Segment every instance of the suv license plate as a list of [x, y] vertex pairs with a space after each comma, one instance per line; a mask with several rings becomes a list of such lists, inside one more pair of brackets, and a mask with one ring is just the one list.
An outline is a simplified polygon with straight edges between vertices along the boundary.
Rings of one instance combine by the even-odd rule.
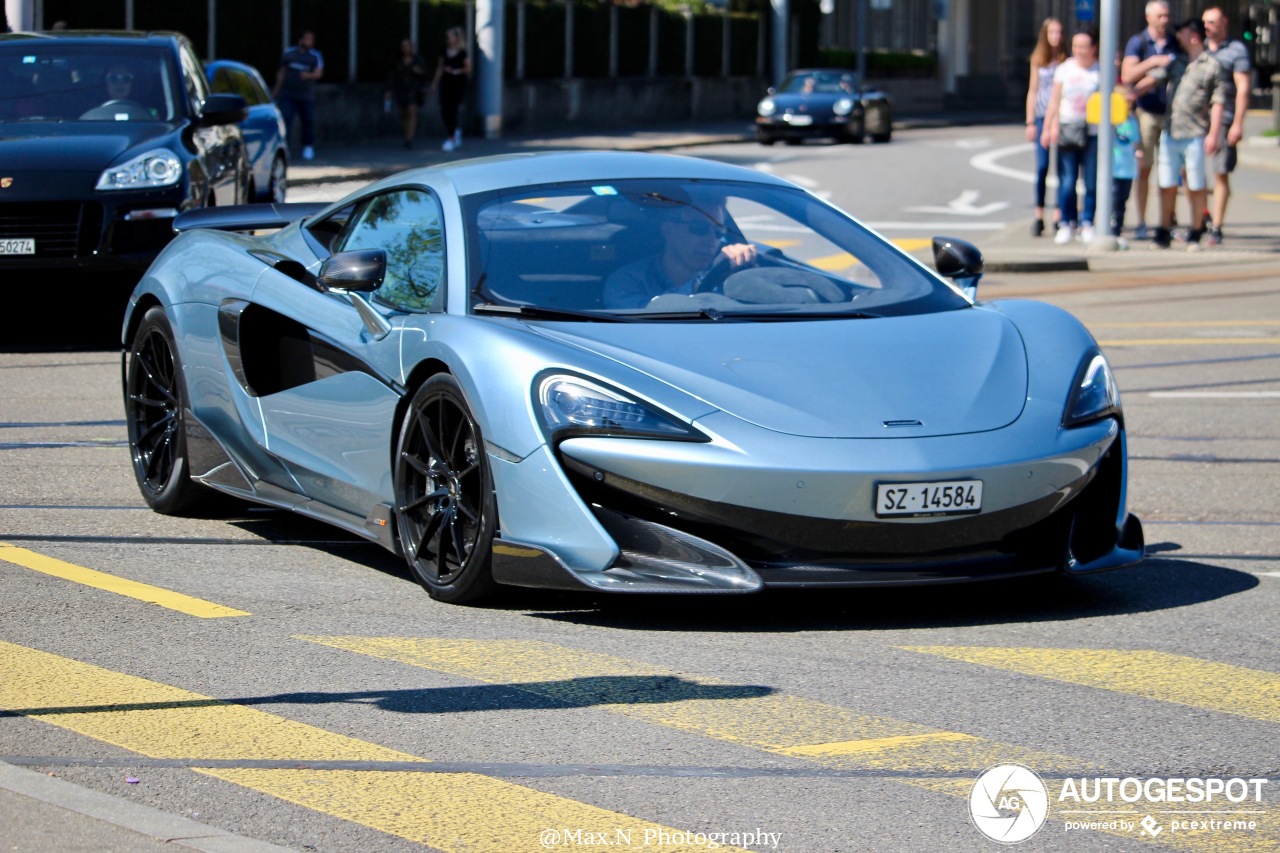
[[891, 517], [895, 516], [918, 517], [980, 513], [982, 505], [982, 480], [961, 480], [908, 483], [889, 483], [877, 485], [875, 512], [876, 517]]
[[33, 238], [18, 238], [16, 239], [0, 239], [0, 255], [35, 255], [35, 242]]

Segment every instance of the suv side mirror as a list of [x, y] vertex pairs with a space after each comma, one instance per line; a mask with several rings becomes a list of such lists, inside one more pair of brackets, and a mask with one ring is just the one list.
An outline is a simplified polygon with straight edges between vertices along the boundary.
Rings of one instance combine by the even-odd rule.
[[233, 94], [211, 94], [201, 103], [201, 116], [200, 123], [205, 126], [235, 124], [244, 120], [247, 115], [247, 102], [242, 96]]
[[982, 254], [973, 244], [954, 238], [935, 236], [932, 244], [935, 266], [939, 274], [951, 279], [961, 288], [970, 299], [976, 299], [977, 286], [986, 266]]
[[328, 291], [332, 290], [348, 292], [372, 292], [382, 284], [386, 270], [386, 254], [384, 250], [375, 248], [342, 252], [332, 255], [322, 263], [317, 279], [321, 290]]

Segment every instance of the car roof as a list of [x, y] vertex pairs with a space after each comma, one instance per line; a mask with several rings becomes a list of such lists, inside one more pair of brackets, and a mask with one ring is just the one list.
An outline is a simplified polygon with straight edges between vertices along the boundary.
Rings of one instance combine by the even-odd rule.
[[595, 151], [553, 151], [499, 155], [460, 161], [403, 172], [380, 181], [373, 188], [417, 182], [439, 183], [441, 178], [452, 184], [458, 195], [463, 196], [503, 189], [561, 182], [606, 181], [637, 178], [742, 181], [790, 187], [786, 181], [755, 170], [697, 158], [643, 152]]
[[107, 45], [127, 43], [133, 44], [142, 43], [166, 46], [187, 41], [186, 37], [180, 33], [167, 31], [82, 30], [62, 30], [60, 31], [18, 32], [7, 34], [0, 34], [0, 42], [11, 41], [55, 41], [61, 43], [96, 45]]

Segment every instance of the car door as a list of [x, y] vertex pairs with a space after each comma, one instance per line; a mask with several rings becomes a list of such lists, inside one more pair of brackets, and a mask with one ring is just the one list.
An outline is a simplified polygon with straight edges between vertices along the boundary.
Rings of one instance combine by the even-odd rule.
[[[363, 517], [378, 504], [392, 502], [391, 439], [396, 407], [404, 392], [400, 353], [400, 322], [406, 315], [443, 308], [444, 250], [441, 208], [435, 196], [421, 188], [404, 188], [376, 194], [314, 225], [308, 236], [319, 252], [379, 248], [387, 253], [387, 271], [382, 285], [370, 295], [322, 292], [286, 264], [264, 273], [240, 314], [240, 349], [246, 376], [252, 373], [266, 430], [267, 450], [288, 468], [304, 495]], [[375, 312], [383, 323], [372, 323], [358, 309]]]

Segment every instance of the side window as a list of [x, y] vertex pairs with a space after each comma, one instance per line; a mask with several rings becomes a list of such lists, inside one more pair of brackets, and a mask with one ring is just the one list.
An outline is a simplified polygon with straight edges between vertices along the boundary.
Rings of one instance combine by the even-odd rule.
[[188, 47], [184, 44], [179, 50], [184, 86], [193, 111], [198, 111], [200, 105], [208, 95], [208, 90], [202, 68]]
[[387, 271], [383, 284], [373, 295], [377, 300], [401, 310], [424, 311], [440, 308], [443, 304], [444, 246], [441, 208], [435, 197], [425, 190], [412, 189], [389, 192], [373, 198], [362, 207], [334, 250], [345, 251], [368, 248], [383, 248], [387, 256]]

